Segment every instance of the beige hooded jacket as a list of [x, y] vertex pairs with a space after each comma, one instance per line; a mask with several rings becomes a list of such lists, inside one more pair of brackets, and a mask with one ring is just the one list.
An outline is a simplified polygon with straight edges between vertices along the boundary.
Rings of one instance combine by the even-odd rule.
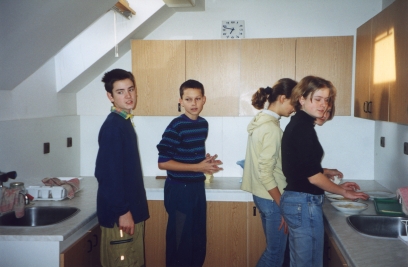
[[286, 186], [286, 179], [282, 172], [281, 157], [281, 140], [283, 132], [280, 127], [278, 119], [264, 112], [259, 112], [249, 124], [247, 128], [248, 134], [248, 138], [243, 177], [242, 182], [241, 189], [249, 192], [259, 197], [267, 199], [272, 199], [268, 191], [276, 187], [277, 186], [282, 195], [283, 190]]

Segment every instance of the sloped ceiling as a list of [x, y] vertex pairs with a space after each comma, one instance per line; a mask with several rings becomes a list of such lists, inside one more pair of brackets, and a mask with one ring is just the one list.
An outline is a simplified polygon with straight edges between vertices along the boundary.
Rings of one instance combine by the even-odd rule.
[[82, 0], [78, 1], [54, 0], [0, 0], [0, 90], [11, 90], [17, 86], [57, 53], [61, 49], [76, 36], [109, 10], [118, 0]]

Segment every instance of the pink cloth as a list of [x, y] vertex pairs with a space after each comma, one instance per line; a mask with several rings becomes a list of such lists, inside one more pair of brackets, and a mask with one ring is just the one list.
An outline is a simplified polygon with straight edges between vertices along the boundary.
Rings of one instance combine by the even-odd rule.
[[398, 198], [402, 199], [401, 200], [402, 206], [402, 210], [407, 216], [408, 214], [408, 187], [403, 187], [398, 189], [397, 189], [396, 193]]
[[65, 189], [67, 193], [67, 197], [70, 199], [74, 198], [75, 193], [79, 191], [80, 187], [80, 182], [78, 178], [74, 178], [70, 180], [66, 181], [61, 180], [58, 178], [45, 178], [41, 181], [47, 186], [61, 186]]
[[16, 188], [11, 189], [3, 187], [1, 187], [0, 212], [1, 213], [10, 211], [14, 211], [15, 213], [16, 218], [20, 218], [24, 216], [24, 197], [20, 194], [20, 189]]

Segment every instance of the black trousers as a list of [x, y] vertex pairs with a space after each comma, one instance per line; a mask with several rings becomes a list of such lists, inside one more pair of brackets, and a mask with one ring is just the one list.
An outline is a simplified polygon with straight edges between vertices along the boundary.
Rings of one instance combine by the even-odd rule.
[[206, 252], [206, 199], [204, 182], [188, 183], [172, 180], [168, 177], [165, 182], [164, 193], [164, 203], [168, 216], [168, 220], [166, 234], [166, 266], [171, 267], [187, 266], [190, 267], [201, 267], [204, 263]]

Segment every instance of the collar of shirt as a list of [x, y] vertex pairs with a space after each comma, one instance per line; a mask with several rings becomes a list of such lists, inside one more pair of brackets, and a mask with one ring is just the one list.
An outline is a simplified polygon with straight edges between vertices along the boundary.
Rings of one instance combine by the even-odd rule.
[[134, 115], [132, 114], [130, 114], [123, 110], [122, 111], [118, 111], [113, 105], [111, 108], [111, 112], [118, 114], [125, 119], [130, 119], [133, 127], [134, 127], [133, 119]]
[[262, 110], [263, 113], [270, 115], [274, 117], [279, 120], [280, 120], [281, 116], [280, 116], [276, 113], [270, 110], [266, 109]]

